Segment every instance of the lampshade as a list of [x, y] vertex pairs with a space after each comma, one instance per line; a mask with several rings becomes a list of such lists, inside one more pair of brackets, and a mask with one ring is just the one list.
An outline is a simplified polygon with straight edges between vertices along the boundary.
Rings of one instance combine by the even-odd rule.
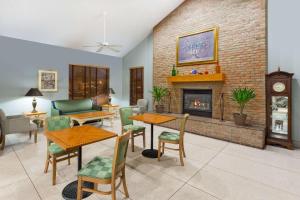
[[25, 96], [31, 96], [35, 97], [38, 96], [43, 96], [42, 93], [37, 89], [39, 88], [31, 88], [26, 94]]
[[115, 90], [114, 92], [113, 88], [109, 88], [109, 94], [115, 94]]

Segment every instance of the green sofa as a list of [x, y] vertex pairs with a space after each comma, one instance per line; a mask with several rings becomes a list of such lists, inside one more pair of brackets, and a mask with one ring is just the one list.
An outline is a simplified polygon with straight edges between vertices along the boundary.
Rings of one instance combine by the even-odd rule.
[[100, 106], [94, 105], [92, 100], [90, 99], [84, 99], [80, 100], [57, 100], [50, 102], [52, 103], [51, 110], [51, 116], [55, 116], [64, 115], [74, 114], [90, 112], [101, 111], [102, 109]]

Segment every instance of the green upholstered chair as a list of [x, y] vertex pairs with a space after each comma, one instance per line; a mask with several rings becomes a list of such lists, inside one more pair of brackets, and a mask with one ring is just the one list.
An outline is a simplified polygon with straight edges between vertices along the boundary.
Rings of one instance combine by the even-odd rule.
[[[56, 176], [57, 162], [68, 160], [68, 164], [70, 165], [70, 158], [75, 157], [79, 154], [77, 154], [77, 149], [70, 151], [66, 151], [60, 147], [60, 146], [49, 140], [47, 142], [47, 156], [44, 173], [47, 173], [49, 165], [49, 163], [51, 163], [53, 168], [52, 177], [52, 184], [55, 185], [56, 183]], [[69, 117], [65, 116], [57, 116], [55, 117], [50, 117], [46, 119], [45, 128], [45, 132], [62, 130], [63, 129], [70, 128], [71, 120]]]
[[[130, 130], [120, 136], [118, 136], [115, 143], [114, 154], [113, 158], [96, 157], [85, 165], [78, 173], [78, 181], [77, 196], [77, 200], [81, 200], [83, 191], [95, 193], [105, 195], [112, 195], [112, 200], [116, 200], [116, 191], [121, 184], [123, 184], [124, 192], [127, 199], [129, 196], [126, 183], [125, 174], [125, 167], [126, 157], [130, 135]], [[98, 189], [98, 184], [111, 184], [111, 191], [102, 191]], [[83, 184], [84, 181], [91, 182], [95, 185], [94, 189], [85, 188]], [[120, 182], [116, 185], [117, 179], [120, 179]]]
[[138, 136], [143, 136], [143, 148], [145, 148], [145, 127], [136, 125], [134, 125], [133, 120], [129, 119], [129, 117], [133, 115], [133, 109], [130, 107], [122, 107], [124, 108], [120, 108], [119, 112], [120, 114], [122, 129], [122, 133], [126, 132], [130, 130], [131, 132], [131, 140], [132, 152], [134, 152], [134, 138]]
[[[160, 134], [158, 138], [159, 139], [158, 146], [158, 161], [160, 161], [161, 152], [162, 153], [164, 153], [164, 149], [167, 149], [179, 151], [180, 161], [182, 166], [184, 166], [183, 157], [186, 157], [184, 146], [184, 139], [185, 127], [189, 114], [185, 114], [183, 119], [182, 119], [180, 127], [180, 131], [179, 133], [173, 132], [169, 132], [165, 131]], [[178, 144], [179, 146], [179, 148], [177, 149], [165, 147], [165, 143], [174, 144]]]

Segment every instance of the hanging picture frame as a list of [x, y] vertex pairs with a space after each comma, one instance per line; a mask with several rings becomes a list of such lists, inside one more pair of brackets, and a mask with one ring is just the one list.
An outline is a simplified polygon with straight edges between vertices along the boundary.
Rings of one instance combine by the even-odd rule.
[[177, 38], [176, 53], [176, 62], [177, 66], [195, 65], [204, 64], [217, 63], [218, 59], [218, 28], [214, 27], [209, 29], [203, 30], [199, 32], [181, 36]]
[[57, 92], [58, 90], [58, 75], [57, 71], [49, 70], [39, 70], [38, 73], [38, 86], [40, 91], [43, 92]]

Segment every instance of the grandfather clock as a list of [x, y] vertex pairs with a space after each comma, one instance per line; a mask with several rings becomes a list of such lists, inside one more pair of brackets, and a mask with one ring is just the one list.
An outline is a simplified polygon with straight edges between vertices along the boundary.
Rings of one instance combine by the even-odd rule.
[[267, 118], [266, 122], [267, 126], [267, 136], [266, 140], [267, 144], [272, 144], [279, 145], [285, 147], [289, 149], [293, 149], [292, 140], [292, 81], [293, 73], [283, 72], [285, 71], [280, 71], [280, 67], [277, 71], [266, 75], [266, 91], [267, 99], [266, 97], [267, 113]]

